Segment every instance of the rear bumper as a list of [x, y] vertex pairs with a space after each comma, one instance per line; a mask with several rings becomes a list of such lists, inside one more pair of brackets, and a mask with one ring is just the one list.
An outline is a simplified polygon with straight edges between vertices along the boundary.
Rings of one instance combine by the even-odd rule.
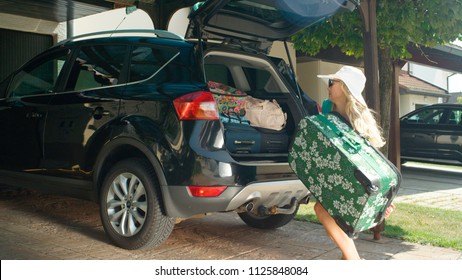
[[[177, 160], [161, 161], [164, 170], [158, 170], [158, 173], [167, 171], [164, 176], [166, 180], [160, 180], [163, 199], [163, 205], [167, 216], [183, 218], [206, 213], [233, 211], [249, 211], [249, 208], [256, 209], [262, 208], [271, 209], [287, 213], [289, 209], [293, 209], [294, 201], [299, 202], [308, 195], [308, 191], [292, 170], [287, 161], [287, 155], [275, 154], [266, 154], [244, 155], [232, 157], [224, 147], [223, 128], [219, 121], [196, 121], [192, 123], [185, 123], [185, 126], [193, 125], [183, 129], [189, 133], [183, 138], [188, 142], [190, 149], [178, 150], [174, 157]], [[195, 197], [188, 191], [188, 186], [227, 186], [226, 190], [217, 197]]]
[[288, 206], [294, 198], [298, 201], [302, 200], [310, 193], [300, 180], [286, 180], [252, 183], [244, 187], [230, 186], [219, 196], [211, 198], [197, 197], [193, 197], [189, 192], [186, 186], [163, 186], [162, 189], [164, 200], [164, 205], [168, 216], [175, 217], [188, 217], [200, 214], [238, 210], [251, 202], [254, 209], [263, 206], [267, 208]]
[[290, 204], [292, 198], [296, 198], [297, 202], [301, 200], [310, 193], [300, 180], [286, 180], [284, 181], [277, 181], [257, 183], [251, 184], [242, 189], [239, 193], [236, 194], [227, 206], [226, 211], [232, 211], [249, 202], [253, 203], [254, 207], [264, 206], [268, 208], [275, 206], [282, 207]]

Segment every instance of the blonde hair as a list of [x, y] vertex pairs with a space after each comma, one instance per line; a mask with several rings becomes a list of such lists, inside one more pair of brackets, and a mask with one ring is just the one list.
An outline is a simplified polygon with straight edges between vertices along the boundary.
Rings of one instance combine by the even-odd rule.
[[346, 108], [346, 113], [350, 122], [353, 127], [359, 134], [370, 142], [373, 147], [379, 148], [385, 146], [385, 141], [382, 135], [382, 129], [378, 126], [376, 118], [374, 116], [375, 112], [364, 105], [354, 98], [346, 85], [341, 80], [341, 86], [345, 94], [347, 99]]

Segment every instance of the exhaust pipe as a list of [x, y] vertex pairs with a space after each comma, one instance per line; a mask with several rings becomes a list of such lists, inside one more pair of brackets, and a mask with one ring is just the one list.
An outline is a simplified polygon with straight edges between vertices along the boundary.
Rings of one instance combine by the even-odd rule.
[[292, 214], [296, 211], [298, 204], [297, 200], [294, 196], [288, 206], [289, 207], [281, 207], [273, 206], [269, 208], [266, 207], [262, 205], [258, 207], [258, 214], [262, 216], [272, 215], [283, 214]]
[[308, 195], [303, 198], [299, 201], [299, 204], [308, 204], [312, 195], [311, 194], [310, 192]]

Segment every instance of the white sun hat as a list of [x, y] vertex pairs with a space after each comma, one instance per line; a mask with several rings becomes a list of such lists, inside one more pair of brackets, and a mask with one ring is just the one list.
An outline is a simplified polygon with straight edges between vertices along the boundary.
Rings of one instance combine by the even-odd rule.
[[355, 99], [365, 106], [367, 105], [362, 95], [362, 90], [363, 92], [365, 86], [366, 78], [362, 71], [360, 69], [350, 66], [344, 66], [334, 74], [324, 75], [317, 75], [317, 77], [322, 78], [327, 83], [328, 79], [340, 80], [344, 82]]

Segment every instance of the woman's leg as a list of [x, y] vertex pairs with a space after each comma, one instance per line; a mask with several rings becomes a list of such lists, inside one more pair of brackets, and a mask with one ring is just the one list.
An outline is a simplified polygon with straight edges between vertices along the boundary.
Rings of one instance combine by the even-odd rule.
[[333, 240], [342, 252], [342, 259], [351, 260], [359, 260], [360, 258], [353, 240], [339, 227], [335, 221], [320, 203], [316, 201], [314, 208], [316, 214], [318, 218], [324, 227], [328, 236]]

